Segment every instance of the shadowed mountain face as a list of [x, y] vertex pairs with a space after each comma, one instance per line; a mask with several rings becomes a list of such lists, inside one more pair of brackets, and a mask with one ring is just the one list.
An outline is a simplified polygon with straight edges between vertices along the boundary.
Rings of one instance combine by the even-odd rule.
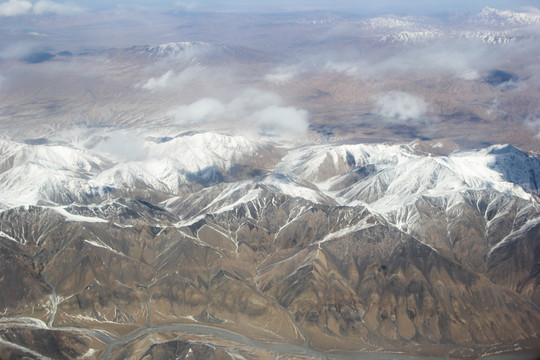
[[[244, 170], [228, 173], [234, 181], [207, 186], [160, 202], [166, 195], [137, 181], [143, 201], [123, 197], [96, 204], [80, 203], [64, 207], [20, 206], [0, 212], [1, 278], [3, 308], [3, 355], [23, 352], [53, 357], [76, 357], [87, 352], [107, 358], [169, 358], [172, 354], [217, 359], [235, 358], [233, 350], [218, 331], [240, 334], [253, 340], [228, 339], [244, 350], [246, 358], [256, 358], [258, 342], [281, 343], [323, 351], [373, 351], [377, 349], [436, 355], [452, 350], [456, 356], [512, 350], [512, 343], [527, 347], [538, 338], [540, 319], [538, 292], [538, 241], [540, 208], [532, 175], [538, 159], [516, 150], [499, 147], [435, 158], [421, 155], [409, 146], [348, 146], [308, 147], [292, 151], [269, 173], [246, 180]], [[218, 347], [172, 338], [164, 333], [189, 329], [212, 329]], [[424, 169], [414, 180], [399, 173], [418, 165]], [[460, 163], [477, 162], [477, 170], [464, 173]], [[162, 336], [155, 343], [144, 340], [145, 330]], [[520, 172], [510, 170], [515, 162], [524, 164]], [[56, 338], [47, 348], [39, 339]], [[288, 354], [278, 347], [266, 354]], [[110, 194], [125, 192], [120, 187], [108, 189]], [[115, 166], [103, 160], [104, 167]], [[46, 192], [39, 195], [51, 199]]]
[[489, 72], [485, 78], [485, 81], [494, 86], [504, 84], [509, 82], [518, 80], [516, 76], [510, 73], [500, 70], [494, 70], [490, 72]]
[[49, 53], [43, 52], [35, 52], [37, 53], [32, 53], [22, 58], [21, 61], [31, 64], [36, 64], [45, 62], [50, 60], [55, 57], [54, 56], [54, 55]]

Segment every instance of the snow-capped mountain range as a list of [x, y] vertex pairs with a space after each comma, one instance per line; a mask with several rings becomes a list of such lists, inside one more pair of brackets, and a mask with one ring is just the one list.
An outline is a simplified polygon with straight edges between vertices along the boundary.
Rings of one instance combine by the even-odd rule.
[[478, 23], [488, 25], [493, 25], [503, 27], [516, 27], [534, 25], [540, 24], [540, 11], [537, 9], [529, 9], [529, 11], [518, 12], [510, 10], [501, 10], [489, 7], [485, 7], [481, 12], [471, 17], [471, 23]]
[[24, 205], [47, 203], [60, 204], [87, 203], [108, 197], [111, 190], [132, 190], [153, 191], [165, 194], [176, 194], [183, 187], [199, 181], [212, 181], [212, 177], [219, 173], [225, 173], [235, 164], [241, 164], [247, 158], [260, 156], [264, 151], [263, 146], [245, 138], [204, 133], [196, 133], [179, 136], [175, 138], [147, 139], [135, 145], [132, 151], [145, 154], [139, 159], [119, 159], [115, 151], [118, 146], [132, 147], [134, 145], [102, 145], [110, 143], [106, 137], [97, 142], [94, 149], [81, 148], [70, 144], [50, 144], [30, 145], [3, 139], [0, 144], [0, 159], [2, 198], [2, 208]]
[[[447, 338], [459, 344], [490, 344], [498, 339], [487, 331], [494, 323], [445, 322], [445, 315], [461, 319], [472, 308], [481, 320], [503, 312], [508, 320], [521, 313], [532, 317], [531, 325], [538, 316], [530, 303], [537, 301], [538, 288], [534, 268], [537, 237], [540, 226], [540, 158], [505, 144], [435, 156], [424, 149], [438, 149], [442, 143], [378, 144], [337, 144], [288, 146], [237, 136], [203, 132], [182, 133], [176, 136], [158, 136], [149, 132], [127, 143], [115, 143], [116, 136], [95, 135], [75, 141], [38, 140], [21, 142], [3, 138], [0, 144], [0, 239], [8, 267], [3, 269], [5, 279], [19, 279], [14, 288], [15, 300], [2, 296], [9, 322], [20, 323], [20, 316], [42, 319], [44, 332], [59, 326], [110, 330], [119, 337], [154, 324], [169, 323], [225, 327], [248, 323], [250, 328], [237, 330], [249, 337], [254, 330], [285, 341], [301, 342], [324, 333], [332, 344], [347, 339], [364, 344], [364, 332], [354, 333], [352, 327], [371, 330], [375, 336], [365, 346], [417, 336], [437, 344]], [[513, 324], [510, 337], [520, 340], [534, 338], [526, 319]], [[38, 303], [37, 312], [28, 313], [27, 302]], [[497, 332], [507, 334], [509, 326], [497, 323]], [[432, 311], [432, 303], [445, 309], [439, 313]], [[486, 337], [470, 340], [479, 330]], [[460, 332], [444, 332], [458, 325]]]
[[367, 31], [379, 34], [378, 39], [379, 44], [393, 44], [404, 43], [417, 44], [430, 43], [441, 40], [471, 39], [480, 41], [489, 44], [504, 44], [534, 38], [538, 35], [537, 27], [540, 23], [540, 11], [534, 9], [524, 12], [519, 12], [508, 10], [500, 10], [486, 7], [480, 12], [473, 15], [460, 17], [449, 22], [433, 18], [390, 15], [364, 20], [362, 27]]
[[[189, 189], [198, 189], [224, 183], [230, 184], [223, 192], [232, 194], [245, 187], [244, 200], [255, 198], [262, 187], [269, 187], [272, 191], [306, 199], [314, 203], [335, 203], [347, 206], [367, 206], [377, 213], [386, 214], [413, 203], [420, 197], [445, 197], [449, 207], [463, 199], [461, 194], [471, 191], [488, 190], [534, 202], [540, 194], [540, 159], [529, 155], [511, 146], [494, 146], [480, 150], [456, 152], [446, 156], [432, 156], [419, 153], [412, 144], [396, 145], [318, 145], [289, 149], [288, 154], [281, 159], [270, 157], [275, 145], [242, 137], [209, 133], [188, 133], [172, 138], [144, 138], [139, 145], [142, 154], [139, 159], [121, 160], [104, 145], [106, 137], [89, 148], [59, 143], [28, 144], [5, 139], [1, 142], [0, 170], [0, 203], [3, 210], [22, 205], [77, 205], [98, 204], [116, 194], [139, 193], [143, 198], [156, 196], [163, 201], [182, 195]], [[254, 177], [239, 172], [238, 166], [264, 166], [274, 163], [274, 169], [259, 170]], [[219, 202], [218, 199], [228, 197], [222, 194], [207, 208], [213, 211], [221, 211], [214, 205], [231, 206], [232, 202]]]
[[[357, 29], [355, 36], [364, 36], [375, 39], [375, 44], [423, 44], [441, 40], [453, 40], [466, 39], [477, 40], [489, 44], [503, 44], [517, 42], [529, 39], [537, 39], [540, 22], [540, 10], [533, 8], [526, 9], [519, 11], [505, 10], [486, 7], [476, 14], [453, 15], [448, 18], [409, 15], [403, 16], [391, 14], [367, 18], [345, 18], [335, 15], [315, 16], [311, 18], [299, 18], [294, 23], [305, 26], [331, 26]], [[213, 44], [205, 42], [173, 42], [152, 46], [137, 46], [130, 49], [133, 53], [147, 56], [153, 59], [167, 58], [178, 59], [184, 57], [195, 58], [218, 53], [231, 55], [239, 53], [243, 56], [259, 56], [259, 54], [252, 53], [246, 48]]]

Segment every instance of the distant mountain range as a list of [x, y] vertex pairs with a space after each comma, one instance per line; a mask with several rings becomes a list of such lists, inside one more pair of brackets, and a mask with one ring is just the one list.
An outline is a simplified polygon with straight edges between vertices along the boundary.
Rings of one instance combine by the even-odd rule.
[[[448, 21], [430, 18], [405, 17], [389, 16], [366, 20], [366, 27], [372, 31], [384, 31], [379, 40], [382, 44], [397, 43], [427, 43], [441, 40], [464, 39], [476, 39], [489, 44], [501, 44], [537, 38], [539, 33], [535, 30], [540, 23], [540, 13], [532, 12], [516, 12], [508, 10], [504, 11], [486, 7], [480, 13], [468, 16], [457, 17]], [[534, 29], [529, 31], [526, 29]]]

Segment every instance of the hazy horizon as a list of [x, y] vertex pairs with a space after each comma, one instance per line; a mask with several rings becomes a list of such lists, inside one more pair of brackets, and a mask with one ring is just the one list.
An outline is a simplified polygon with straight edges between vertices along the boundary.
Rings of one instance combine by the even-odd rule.
[[346, 12], [369, 16], [387, 13], [395, 13], [413, 15], [431, 15], [443, 12], [457, 12], [478, 11], [485, 7], [490, 7], [502, 9], [519, 10], [525, 7], [538, 7], [538, 2], [530, 0], [500, 0], [490, 1], [486, 0], [460, 1], [445, 0], [436, 2], [419, 0], [405, 2], [396, 0], [386, 0], [375, 3], [361, 3], [351, 0], [343, 0], [333, 1], [321, 0], [311, 1], [303, 0], [292, 3], [287, 1], [256, 1], [240, 0], [224, 2], [213, 0], [177, 0], [157, 1], [139, 0], [127, 2], [123, 1], [106, 1], [100, 0], [89, 3], [85, 1], [58, 1], [40, 0], [36, 1], [20, 0], [9, 0], [0, 3], [0, 16], [15, 17], [32, 15], [39, 16], [54, 14], [58, 14], [66, 16], [101, 10], [123, 10], [127, 9], [144, 10], [154, 9], [158, 11], [171, 10], [182, 10], [196, 12], [220, 11], [241, 12], [281, 12], [309, 10], [322, 11], [335, 11]]

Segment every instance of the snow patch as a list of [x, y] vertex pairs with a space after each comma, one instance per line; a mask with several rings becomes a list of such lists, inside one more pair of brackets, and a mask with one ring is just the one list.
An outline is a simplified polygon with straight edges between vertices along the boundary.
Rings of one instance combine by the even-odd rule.
[[328, 234], [321, 240], [315, 243], [319, 245], [328, 241], [336, 239], [355, 232], [370, 228], [376, 225], [375, 223], [370, 223], [366, 221], [371, 218], [369, 216], [353, 226], [340, 229], [340, 230]]
[[18, 243], [18, 241], [16, 239], [2, 231], [0, 231], [0, 237], [3, 237]]
[[110, 247], [106, 245], [101, 242], [98, 242], [90, 240], [84, 240], [84, 242], [89, 244], [93, 246], [103, 248], [113, 252], [117, 252], [115, 250]]
[[252, 201], [256, 200], [259, 196], [261, 192], [261, 189], [255, 189], [254, 190], [250, 190], [247, 194], [243, 196], [232, 204], [219, 208], [220, 209], [214, 212], [217, 213], [221, 213], [232, 210], [238, 206], [242, 204], [245, 204]]
[[533, 219], [529, 220], [522, 226], [518, 229], [512, 232], [492, 247], [489, 252], [488, 256], [496, 249], [506, 244], [511, 242], [516, 239], [521, 237], [528, 232], [534, 227], [540, 225], [540, 217]]
[[95, 354], [95, 350], [92, 348], [91, 348], [83, 355], [82, 356], [83, 360], [85, 358], [93, 358]]
[[260, 183], [270, 186], [279, 192], [288, 195], [292, 197], [299, 197], [307, 200], [314, 203], [325, 203], [324, 199], [318, 191], [309, 188], [296, 183], [294, 180], [285, 178], [278, 176], [268, 176]]
[[109, 222], [107, 220], [95, 217], [90, 217], [79, 215], [75, 215], [68, 212], [63, 208], [61, 207], [54, 207], [50, 208], [52, 209], [59, 214], [63, 216], [64, 216], [66, 221], [79, 222], [103, 223]]

